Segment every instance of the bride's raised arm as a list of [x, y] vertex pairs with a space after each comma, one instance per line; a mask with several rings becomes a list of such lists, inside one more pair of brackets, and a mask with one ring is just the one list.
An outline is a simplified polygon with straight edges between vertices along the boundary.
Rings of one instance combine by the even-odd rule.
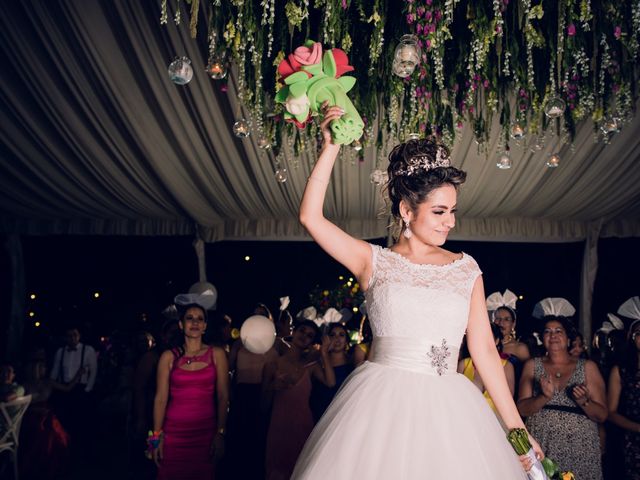
[[341, 145], [332, 144], [329, 126], [331, 121], [341, 117], [345, 112], [338, 107], [324, 107], [324, 118], [320, 126], [323, 138], [323, 146], [317, 162], [307, 182], [300, 208], [299, 220], [317, 243], [332, 257], [343, 265], [357, 277], [363, 289], [369, 288], [365, 283], [370, 278], [372, 269], [371, 248], [367, 242], [353, 237], [325, 218], [323, 212], [323, 205], [332, 170]]

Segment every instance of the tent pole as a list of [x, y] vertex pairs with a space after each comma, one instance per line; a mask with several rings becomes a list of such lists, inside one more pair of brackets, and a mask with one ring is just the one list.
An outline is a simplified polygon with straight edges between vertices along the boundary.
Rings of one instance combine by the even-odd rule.
[[598, 241], [602, 226], [602, 221], [588, 225], [582, 264], [580, 291], [580, 319], [579, 330], [582, 335], [587, 345], [591, 345], [591, 337], [593, 330], [592, 308], [593, 292], [595, 280], [598, 268]]

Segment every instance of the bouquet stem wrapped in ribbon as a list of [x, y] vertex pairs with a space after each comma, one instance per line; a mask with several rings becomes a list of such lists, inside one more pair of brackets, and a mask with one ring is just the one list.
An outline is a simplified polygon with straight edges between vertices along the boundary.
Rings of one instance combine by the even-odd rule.
[[518, 455], [527, 455], [533, 460], [533, 466], [527, 473], [529, 480], [575, 480], [574, 475], [570, 472], [561, 472], [558, 466], [550, 459], [546, 458], [541, 461], [537, 459], [528, 437], [526, 430], [518, 428], [510, 430], [507, 436], [508, 440]]
[[334, 144], [346, 144], [358, 139], [363, 135], [364, 122], [346, 93], [355, 86], [356, 78], [342, 75], [353, 70], [344, 51], [335, 48], [324, 52], [320, 43], [309, 40], [303, 46], [299, 47], [279, 64], [278, 71], [284, 84], [275, 95], [276, 102], [284, 104], [286, 112], [284, 116], [286, 121], [292, 122], [299, 128], [304, 128], [311, 120], [312, 116], [322, 114], [322, 105], [326, 100], [330, 106], [338, 106], [346, 112], [341, 118], [333, 121], [330, 126]]

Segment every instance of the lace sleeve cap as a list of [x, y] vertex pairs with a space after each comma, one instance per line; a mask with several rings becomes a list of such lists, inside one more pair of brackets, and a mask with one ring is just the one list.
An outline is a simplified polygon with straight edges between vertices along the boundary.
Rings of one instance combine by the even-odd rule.
[[466, 266], [467, 264], [468, 278], [468, 287], [469, 295], [472, 291], [476, 280], [481, 274], [482, 276], [482, 271], [477, 263], [474, 258], [469, 255], [465, 253], [465, 257], [467, 257], [467, 261]]

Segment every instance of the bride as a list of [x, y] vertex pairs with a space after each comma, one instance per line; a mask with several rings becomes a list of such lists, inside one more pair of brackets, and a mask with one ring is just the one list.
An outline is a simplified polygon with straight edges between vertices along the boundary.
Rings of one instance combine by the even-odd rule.
[[[339, 107], [325, 107], [321, 127], [324, 143], [320, 156], [308, 180], [300, 208], [300, 220], [317, 243], [330, 255], [353, 273], [365, 291], [374, 340], [370, 359], [351, 374], [312, 433], [299, 457], [292, 478], [305, 480], [366, 478], [375, 479], [470, 478], [486, 480], [505, 479], [524, 479], [532, 461], [524, 456], [519, 459], [506, 439], [505, 433], [477, 388], [456, 370], [459, 346], [466, 330], [469, 350], [506, 428], [525, 428], [510, 393], [492, 335], [486, 310], [481, 272], [471, 256], [447, 251], [441, 247], [455, 223], [457, 189], [467, 174], [451, 166], [447, 149], [430, 139], [409, 141], [394, 148], [390, 155], [388, 193], [393, 215], [402, 222], [402, 233], [392, 249], [382, 248], [352, 237], [323, 217], [323, 202], [339, 147], [331, 142], [329, 123], [344, 113]], [[544, 455], [537, 442], [530, 437], [538, 458]]]

